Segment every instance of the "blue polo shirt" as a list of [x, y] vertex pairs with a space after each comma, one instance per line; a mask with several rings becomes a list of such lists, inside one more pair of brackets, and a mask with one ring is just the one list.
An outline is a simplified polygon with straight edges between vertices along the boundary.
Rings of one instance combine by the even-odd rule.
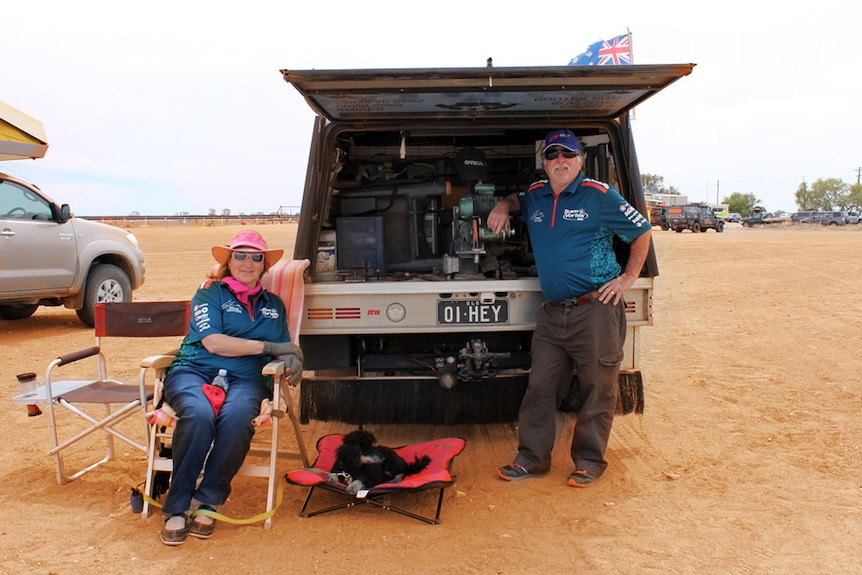
[[612, 187], [604, 183], [579, 176], [555, 199], [549, 180], [540, 180], [518, 195], [521, 208], [521, 219], [526, 222], [532, 244], [542, 291], [549, 301], [561, 301], [592, 292], [622, 272], [613, 250], [613, 239], [615, 235], [628, 244], [651, 228], [649, 221], [635, 209]]
[[236, 357], [219, 356], [208, 352], [200, 341], [209, 334], [219, 334], [261, 341], [286, 342], [290, 340], [287, 322], [287, 314], [283, 301], [277, 296], [263, 289], [251, 299], [251, 314], [238, 300], [227, 284], [219, 281], [207, 281], [198, 289], [191, 301], [191, 317], [188, 334], [184, 339], [170, 369], [187, 367], [215, 374], [221, 367], [227, 370], [229, 379], [232, 374], [244, 378], [268, 380], [261, 375], [261, 369], [273, 358], [265, 354]]

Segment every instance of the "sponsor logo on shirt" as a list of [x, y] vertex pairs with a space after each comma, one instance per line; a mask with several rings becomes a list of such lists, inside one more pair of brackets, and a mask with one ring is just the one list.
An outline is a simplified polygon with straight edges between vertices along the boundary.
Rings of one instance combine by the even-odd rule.
[[235, 300], [230, 300], [232, 301], [227, 301], [222, 304], [221, 308], [223, 312], [228, 313], [243, 313], [244, 311], [242, 306]]
[[265, 307], [261, 309], [261, 315], [267, 318], [272, 319], [279, 319], [279, 312], [275, 309]]
[[638, 227], [643, 227], [646, 222], [646, 218], [635, 209], [631, 205], [627, 203], [620, 204], [620, 210], [632, 223]]
[[541, 223], [543, 222], [545, 217], [544, 213], [540, 210], [536, 210], [531, 214], [530, 219], [530, 221], [534, 223]]
[[589, 218], [589, 214], [584, 209], [580, 208], [578, 209], [565, 209], [562, 216], [564, 220], [571, 221], [576, 221], [580, 222], [584, 221]]
[[192, 311], [193, 315], [193, 321], [195, 322], [196, 328], [200, 331], [204, 331], [210, 328], [210, 322], [208, 304], [199, 304], [194, 306]]

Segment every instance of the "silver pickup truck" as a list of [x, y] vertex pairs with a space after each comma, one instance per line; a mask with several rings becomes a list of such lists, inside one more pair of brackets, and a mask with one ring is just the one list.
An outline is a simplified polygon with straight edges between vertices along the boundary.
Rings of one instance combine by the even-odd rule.
[[146, 267], [143, 254], [134, 235], [117, 227], [72, 217], [69, 204], [58, 205], [35, 186], [17, 178], [0, 173], [0, 320], [28, 319], [40, 306], [63, 306], [76, 310], [79, 319], [86, 325], [92, 327], [94, 322], [94, 305], [101, 302], [132, 301], [133, 292], [144, 283]]
[[[540, 146], [547, 131], [570, 127], [586, 149], [586, 175], [611, 184], [643, 215], [647, 212], [629, 117], [633, 108], [693, 70], [693, 64], [652, 66], [552, 67], [369, 70], [282, 70], [284, 80], [297, 89], [316, 113], [294, 256], [311, 260], [300, 334], [307, 372], [301, 388], [301, 418], [363, 423], [475, 423], [515, 420], [530, 368], [530, 347], [537, 309], [544, 300], [536, 275], [530, 240], [525, 227], [513, 217], [510, 233], [493, 233], [484, 222], [498, 198], [526, 188], [541, 176]], [[618, 412], [641, 411], [644, 391], [638, 365], [639, 329], [651, 324], [652, 285], [659, 268], [652, 249], [640, 277], [626, 296], [628, 330]], [[566, 404], [577, 410], [577, 376]], [[625, 244], [618, 246], [618, 259], [624, 264], [628, 254]]]

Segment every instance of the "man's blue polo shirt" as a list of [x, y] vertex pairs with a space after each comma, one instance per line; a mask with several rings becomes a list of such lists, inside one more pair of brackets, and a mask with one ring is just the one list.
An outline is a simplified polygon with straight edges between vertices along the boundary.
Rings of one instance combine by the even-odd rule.
[[535, 182], [526, 192], [519, 192], [518, 198], [521, 206], [521, 219], [526, 222], [535, 258], [542, 291], [549, 301], [561, 301], [589, 293], [620, 274], [622, 270], [616, 259], [613, 249], [614, 235], [629, 243], [651, 228], [649, 221], [635, 209], [612, 186], [579, 176], [555, 199], [548, 179]]
[[218, 281], [205, 282], [197, 291], [191, 302], [191, 317], [188, 335], [184, 339], [170, 369], [187, 367], [215, 374], [221, 367], [227, 370], [229, 380], [232, 373], [243, 378], [269, 379], [261, 375], [261, 369], [273, 358], [265, 354], [236, 357], [228, 357], [211, 354], [200, 341], [209, 334], [220, 334], [259, 341], [286, 342], [290, 340], [285, 306], [279, 297], [263, 289], [256, 296], [252, 296], [252, 314], [243, 306], [225, 283]]

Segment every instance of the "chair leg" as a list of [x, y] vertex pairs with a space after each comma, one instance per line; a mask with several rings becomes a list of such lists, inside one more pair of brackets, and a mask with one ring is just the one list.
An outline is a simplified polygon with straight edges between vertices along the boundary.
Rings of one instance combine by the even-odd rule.
[[307, 449], [299, 420], [296, 413], [296, 404], [293, 392], [294, 387], [287, 391], [288, 399], [288, 405], [287, 414], [290, 420], [298, 446], [298, 448], [303, 467], [310, 467], [310, 462]]

